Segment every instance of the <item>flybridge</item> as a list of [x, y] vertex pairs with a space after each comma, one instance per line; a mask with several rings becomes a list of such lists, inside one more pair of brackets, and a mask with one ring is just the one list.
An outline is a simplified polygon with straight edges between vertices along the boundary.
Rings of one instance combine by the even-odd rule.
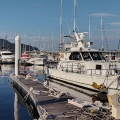
[[91, 42], [86, 42], [88, 43], [84, 42], [85, 38], [84, 34], [88, 33], [87, 32], [83, 32], [81, 33], [74, 32], [74, 36], [73, 37], [76, 41], [75, 42], [71, 42], [63, 45], [63, 49], [66, 51], [72, 50], [70, 51], [77, 51], [75, 50], [80, 51], [97, 51], [99, 50], [91, 49], [91, 45], [93, 45], [93, 43]]

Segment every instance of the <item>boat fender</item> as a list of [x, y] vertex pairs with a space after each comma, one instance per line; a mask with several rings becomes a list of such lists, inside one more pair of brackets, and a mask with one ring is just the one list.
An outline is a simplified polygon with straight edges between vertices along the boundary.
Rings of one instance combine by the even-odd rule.
[[93, 82], [91, 86], [96, 89], [100, 89], [98, 90], [106, 88], [105, 85], [101, 84], [101, 85], [96, 84], [98, 83]]

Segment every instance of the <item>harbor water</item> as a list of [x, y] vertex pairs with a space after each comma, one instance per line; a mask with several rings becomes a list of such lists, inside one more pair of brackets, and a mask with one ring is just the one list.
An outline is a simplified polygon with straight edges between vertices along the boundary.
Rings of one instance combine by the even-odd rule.
[[[13, 81], [10, 76], [10, 75], [15, 73], [15, 66], [13, 65], [1, 65], [0, 68], [0, 120], [32, 120], [39, 117], [35, 117], [37, 116], [37, 112], [29, 109], [30, 107], [27, 103], [23, 102], [23, 101], [20, 96], [13, 88], [11, 85], [11, 81], [12, 83]], [[73, 86], [68, 84], [57, 81], [53, 79], [49, 79], [49, 88], [54, 90], [61, 91], [61, 93], [65, 93], [67, 96], [71, 96], [80, 100], [87, 100], [88, 102], [92, 102], [92, 97], [87, 94], [83, 93], [83, 91], [79, 88], [77, 86]], [[39, 81], [43, 83], [45, 79], [44, 68], [45, 67], [39, 66], [22, 66], [20, 67], [21, 71], [27, 71], [28, 74], [31, 74], [35, 76], [38, 80]], [[80, 119], [84, 116], [85, 118], [94, 116], [94, 114], [91, 114], [91, 116], [87, 116], [86, 113], [82, 113], [81, 116], [77, 115], [81, 118]], [[66, 113], [66, 116], [70, 113], [64, 112]], [[51, 101], [46, 101], [48, 102], [47, 104]], [[101, 117], [98, 119], [102, 119], [102, 117]], [[97, 118], [99, 117], [96, 114]], [[57, 105], [58, 107], [58, 102]], [[72, 112], [71, 115], [73, 114]], [[101, 115], [103, 114], [102, 112]], [[107, 116], [106, 114], [105, 117]], [[91, 119], [93, 120], [92, 117]], [[52, 107], [53, 109], [53, 106]]]
[[[32, 120], [33, 118], [32, 119], [31, 115], [27, 109], [24, 103], [18, 98], [18, 105], [15, 104], [16, 99], [14, 90], [12, 88], [10, 84], [13, 80], [10, 78], [10, 74], [14, 73], [14, 65], [1, 65], [0, 68], [0, 120]], [[39, 79], [37, 80], [43, 81], [44, 79], [43, 69], [38, 67], [38, 68], [33, 67], [35, 66], [31, 66], [29, 67], [24, 67], [24, 69], [28, 70], [26, 71], [33, 73], [31, 74], [35, 74], [35, 76]], [[17, 113], [16, 111], [17, 109]]]

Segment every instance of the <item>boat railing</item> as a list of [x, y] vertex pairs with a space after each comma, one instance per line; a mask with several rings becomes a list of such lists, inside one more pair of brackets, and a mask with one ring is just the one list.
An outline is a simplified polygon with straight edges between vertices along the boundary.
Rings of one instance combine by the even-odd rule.
[[98, 74], [96, 75], [116, 75], [116, 73], [115, 69], [87, 69], [87, 71], [85, 71], [89, 74], [94, 75]]
[[82, 64], [78, 62], [71, 62], [67, 61], [69, 62], [62, 62], [60, 66], [60, 67], [62, 70], [63, 71], [70, 72], [83, 73], [83, 74], [86, 73], [86, 69], [84, 65], [80, 65]]
[[83, 74], [87, 74], [85, 73], [92, 75], [116, 75], [116, 73], [115, 69], [86, 69], [86, 67], [79, 62], [73, 62], [75, 61], [71, 62], [67, 61], [68, 62], [62, 62], [60, 66], [60, 70], [61, 69], [63, 70], [61, 71], [72, 72]]

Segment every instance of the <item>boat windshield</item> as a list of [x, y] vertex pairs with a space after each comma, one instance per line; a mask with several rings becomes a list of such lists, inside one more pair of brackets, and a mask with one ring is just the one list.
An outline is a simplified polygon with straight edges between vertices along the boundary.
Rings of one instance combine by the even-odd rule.
[[90, 54], [93, 60], [102, 60], [102, 58], [100, 54], [98, 53], [100, 52], [90, 52]]
[[2, 55], [14, 55], [11, 53], [2, 53]]
[[82, 58], [79, 52], [72, 52], [69, 58], [71, 60], [80, 60], [81, 62]]
[[88, 52], [81, 52], [82, 55], [84, 60], [89, 61], [91, 61], [92, 60]]

